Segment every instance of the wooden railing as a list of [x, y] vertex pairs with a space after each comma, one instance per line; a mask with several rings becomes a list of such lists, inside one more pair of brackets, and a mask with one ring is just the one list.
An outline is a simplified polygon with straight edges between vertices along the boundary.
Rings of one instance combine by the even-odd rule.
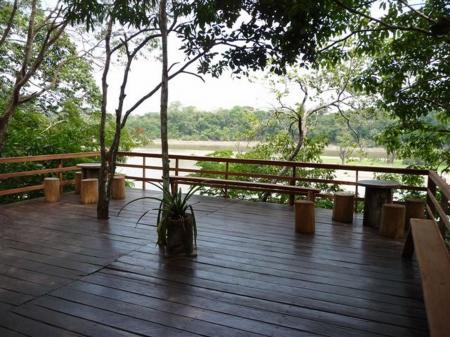
[[[63, 185], [69, 185], [74, 182], [70, 180], [64, 180], [64, 173], [77, 170], [77, 166], [65, 166], [65, 160], [99, 157], [99, 152], [84, 152], [82, 153], [75, 153], [57, 154], [32, 156], [12, 157], [0, 158], [0, 165], [41, 162], [42, 163], [54, 162], [56, 163], [55, 167], [48, 167], [44, 169], [37, 169], [4, 173], [0, 173], [0, 185], [1, 187], [1, 182], [7, 179], [36, 176], [53, 175], [57, 175], [60, 179]], [[43, 188], [43, 184], [36, 184], [27, 186], [9, 189], [0, 189], [0, 197], [16, 194], [25, 193], [42, 190]]]
[[[448, 214], [449, 210], [448, 203], [450, 196], [450, 186], [436, 173], [431, 171], [403, 168], [329, 164], [249, 159], [180, 155], [170, 155], [171, 164], [171, 170], [175, 175], [190, 174], [203, 174], [218, 175], [226, 179], [264, 179], [275, 180], [295, 186], [299, 182], [319, 183], [330, 185], [341, 185], [354, 186], [355, 195], [359, 197], [359, 182], [361, 172], [401, 174], [428, 177], [428, 186], [418, 186], [400, 185], [398, 189], [420, 191], [427, 194], [427, 209], [430, 216], [435, 218], [442, 226], [450, 228]], [[20, 157], [0, 158], [0, 165], [37, 162], [48, 162], [57, 163], [52, 167], [47, 167], [43, 169], [27, 170], [16, 172], [0, 173], [0, 182], [6, 179], [40, 175], [44, 176], [50, 174], [59, 176], [65, 185], [73, 183], [64, 179], [64, 173], [77, 170], [76, 166], [64, 166], [67, 160], [99, 157], [99, 152], [86, 152], [84, 153], [76, 153]], [[127, 179], [142, 181], [144, 190], [147, 182], [161, 182], [160, 178], [148, 177], [146, 173], [150, 170], [162, 171], [161, 165], [149, 165], [149, 159], [161, 159], [161, 154], [131, 152], [120, 152], [119, 157], [138, 157], [143, 161], [139, 164], [132, 164], [124, 162], [117, 163], [117, 167], [134, 168], [142, 170], [142, 174], [138, 176], [127, 175]], [[313, 178], [299, 176], [298, 171], [301, 169], [317, 169], [338, 170], [350, 172], [354, 172], [354, 180], [344, 180]], [[232, 164], [242, 164], [264, 166], [288, 167], [290, 174], [281, 176], [272, 174], [265, 174], [249, 172], [236, 172], [231, 169]], [[204, 162], [210, 162], [223, 163], [224, 170], [203, 170], [196, 168], [181, 167], [181, 161]], [[3, 196], [40, 190], [44, 187], [41, 183], [35, 185], [0, 190], [0, 196]], [[318, 196], [329, 197], [329, 195], [323, 193]], [[360, 196], [357, 200], [363, 200]]]
[[[290, 161], [260, 160], [258, 159], [244, 159], [221, 157], [214, 157], [183, 155], [170, 155], [170, 159], [172, 163], [170, 170], [177, 175], [184, 173], [189, 174], [194, 174], [215, 175], [223, 177], [223, 179], [237, 179], [242, 178], [275, 180], [287, 183], [293, 186], [300, 182], [317, 183], [331, 185], [347, 185], [354, 186], [355, 195], [359, 196], [359, 182], [360, 172], [402, 174], [420, 176], [428, 176], [429, 171], [416, 169], [349, 165], [315, 163], [309, 163]], [[161, 182], [161, 178], [152, 178], [146, 177], [146, 170], [155, 170], [162, 171], [161, 165], [147, 165], [147, 159], [152, 158], [161, 159], [161, 154], [133, 152], [120, 152], [118, 155], [126, 157], [138, 157], [142, 158], [142, 164], [117, 163], [117, 167], [135, 168], [142, 169], [142, 176], [128, 176], [129, 179], [143, 182], [143, 187], [145, 190], [145, 182]], [[298, 168], [350, 171], [354, 172], [355, 180], [342, 180], [302, 177], [298, 175]], [[230, 170], [230, 164], [242, 164], [262, 166], [266, 166], [289, 167], [290, 174], [282, 176], [278, 175], [249, 172], [238, 172]], [[224, 170], [204, 170], [193, 168], [184, 168], [180, 167], [180, 161], [209, 162], [223, 163]], [[427, 188], [422, 186], [399, 185], [398, 189], [426, 192]], [[317, 196], [329, 198], [330, 194], [322, 193]], [[227, 195], [227, 189], [224, 190], [225, 196]], [[364, 200], [360, 196], [357, 200]]]
[[449, 207], [450, 193], [450, 187], [443, 178], [439, 176], [436, 172], [430, 171], [428, 176], [427, 197], [427, 212], [429, 217], [434, 219], [439, 225], [442, 234], [446, 233], [444, 232], [450, 233]]

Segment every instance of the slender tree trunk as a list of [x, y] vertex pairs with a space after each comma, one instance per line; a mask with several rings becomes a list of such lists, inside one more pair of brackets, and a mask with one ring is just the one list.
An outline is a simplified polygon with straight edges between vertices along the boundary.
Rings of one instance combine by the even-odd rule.
[[[307, 113], [305, 113], [303, 117], [298, 119], [297, 124], [299, 135], [294, 149], [291, 153], [286, 160], [289, 161], [294, 161], [297, 155], [298, 155], [304, 144], [304, 142], [307, 132]], [[279, 176], [283, 176], [287, 174], [290, 169], [290, 166], [284, 166], [278, 173]], [[270, 192], [264, 192], [260, 199], [260, 200], [265, 202], [271, 194]], [[274, 179], [270, 182], [273, 184], [277, 183], [280, 180]]]
[[108, 85], [107, 80], [111, 59], [111, 46], [110, 46], [112, 31], [112, 17], [108, 23], [105, 39], [106, 58], [105, 65], [102, 76], [102, 93], [101, 118], [99, 131], [101, 160], [101, 168], [99, 174], [99, 197], [97, 205], [97, 219], [109, 219], [109, 214], [110, 179], [111, 165], [111, 150], [106, 150], [106, 139], [105, 135], [107, 112], [107, 107]]
[[167, 31], [167, 23], [166, 0], [160, 0], [160, 26], [162, 46], [162, 71], [161, 94], [160, 116], [161, 132], [161, 146], [162, 156], [163, 178], [163, 188], [169, 190], [169, 180], [170, 168], [168, 148], [168, 127], [167, 123], [168, 95], [168, 60]]

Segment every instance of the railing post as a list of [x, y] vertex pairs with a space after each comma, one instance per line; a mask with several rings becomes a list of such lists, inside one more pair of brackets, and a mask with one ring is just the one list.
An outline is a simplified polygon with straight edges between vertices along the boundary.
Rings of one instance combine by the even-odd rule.
[[[296, 168], [295, 164], [292, 168], [292, 178], [290, 179], [290, 183], [288, 183], [292, 186], [295, 186], [296, 182]], [[292, 207], [294, 204], [295, 198], [295, 194], [289, 194], [289, 203]]]
[[[441, 198], [440, 205], [444, 213], [444, 214], [448, 214], [448, 203], [449, 201], [446, 196], [442, 193], [441, 194]], [[444, 236], [446, 229], [446, 225], [441, 217], [440, 216], [439, 226], [443, 235]]]
[[[226, 161], [225, 166], [225, 180], [228, 180], [229, 167], [229, 163], [230, 162]], [[224, 189], [224, 197], [226, 198], [230, 197], [228, 195], [228, 189], [226, 186]]]
[[[58, 175], [58, 177], [60, 181], [60, 191], [62, 194], [64, 185], [63, 178], [64, 180], [63, 172], [59, 172]], [[63, 160], [61, 159], [60, 158], [58, 168], [62, 169], [63, 167]]]
[[175, 160], [175, 176], [178, 176], [179, 174], [179, 160], [177, 157]]
[[358, 196], [359, 182], [358, 184], [359, 178], [359, 170], [356, 170], [355, 173], [355, 183], [356, 181], [355, 190], [354, 206], [354, 210], [355, 214], [357, 212], [358, 202]]
[[145, 187], [146, 181], [145, 182], [146, 176], [146, 158], [145, 156], [141, 157], [143, 158], [143, 170], [142, 175], [143, 179], [142, 184], [142, 189], [145, 190], [146, 190], [146, 185]]
[[428, 180], [427, 189], [428, 189], [427, 194], [427, 199], [426, 197], [427, 204], [432, 213], [433, 214], [429, 214], [429, 217], [434, 219], [436, 211], [433, 203], [428, 193], [430, 193], [434, 196], [436, 196], [436, 185], [430, 176], [428, 176]]

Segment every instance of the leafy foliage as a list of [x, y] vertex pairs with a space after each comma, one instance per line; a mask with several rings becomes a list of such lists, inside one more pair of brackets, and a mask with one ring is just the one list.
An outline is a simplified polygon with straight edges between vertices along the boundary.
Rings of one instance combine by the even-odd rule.
[[[98, 133], [99, 113], [86, 114], [80, 111], [72, 100], [62, 105], [59, 115], [47, 115], [34, 104], [29, 104], [19, 109], [12, 119], [3, 153], [4, 157], [23, 156], [29, 156], [46, 154], [71, 153], [99, 150]], [[0, 173], [6, 173], [40, 169], [53, 168], [58, 166], [58, 161], [9, 164], [0, 166]], [[1, 189], [15, 188], [42, 183], [43, 176], [31, 176], [1, 180]], [[0, 202], [7, 202], [30, 198], [42, 195], [42, 192], [30, 192], [32, 193], [1, 197]], [[121, 145], [124, 150], [128, 150], [135, 145], [128, 132], [124, 132]], [[86, 162], [90, 159], [64, 160], [64, 166], [73, 166], [80, 162]], [[108, 138], [112, 138], [113, 126], [110, 119], [107, 129]], [[73, 173], [64, 173], [64, 179], [73, 179]]]
[[[231, 151], [217, 151], [211, 154], [211, 156], [218, 157], [246, 159], [283, 160], [292, 152], [293, 145], [290, 136], [287, 132], [282, 132], [269, 139], [266, 143], [259, 145], [247, 152], [242, 154], [235, 154]], [[273, 178], [255, 178], [239, 175], [239, 173], [249, 173], [253, 175], [271, 175], [275, 176], [279, 174], [279, 167], [236, 163], [229, 163], [229, 172], [237, 173], [237, 176], [233, 175], [230, 179], [246, 181], [261, 182], [272, 182]], [[294, 160], [302, 162], [312, 162], [321, 163], [320, 155], [322, 152], [326, 143], [323, 138], [307, 138], [304, 146]], [[333, 170], [323, 169], [319, 169], [297, 168], [296, 177], [307, 178], [312, 178], [333, 179], [335, 176]], [[228, 195], [233, 198], [258, 200], [263, 196], [264, 192], [256, 192], [234, 189], [228, 191]], [[195, 164], [203, 170], [208, 171], [225, 171], [224, 163], [210, 162], [202, 162]], [[310, 187], [319, 188], [324, 191], [334, 191], [338, 190], [338, 186], [331, 186], [323, 184], [298, 181], [296, 186]], [[205, 188], [201, 192], [207, 195], [217, 195], [224, 194], [223, 189], [213, 188]], [[270, 199], [271, 201], [284, 203], [288, 200], [286, 195], [273, 194]], [[202, 176], [217, 178], [223, 178], [223, 174], [199, 174]]]

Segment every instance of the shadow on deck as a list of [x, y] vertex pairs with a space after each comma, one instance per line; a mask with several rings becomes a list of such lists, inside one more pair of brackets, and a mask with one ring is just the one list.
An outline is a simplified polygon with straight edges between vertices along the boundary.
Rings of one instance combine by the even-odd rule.
[[[363, 228], [358, 218], [353, 225], [331, 223], [331, 211], [316, 209], [316, 235], [296, 235], [293, 231], [293, 212], [290, 206], [200, 197], [195, 197], [199, 231], [197, 258], [163, 259], [155, 245], [155, 214], [147, 215], [136, 228], [134, 223], [145, 210], [156, 206], [155, 202], [137, 201], [118, 217], [114, 214], [124, 202], [113, 201], [110, 221], [98, 221], [95, 217], [95, 206], [80, 206], [77, 195], [67, 194], [60, 203], [48, 204], [40, 199], [0, 206], [0, 336], [171, 336], [356, 336], [428, 336], [419, 275], [415, 263], [404, 262], [400, 257], [402, 242], [381, 238], [373, 229]], [[128, 200], [142, 195], [144, 191], [128, 189]]]

